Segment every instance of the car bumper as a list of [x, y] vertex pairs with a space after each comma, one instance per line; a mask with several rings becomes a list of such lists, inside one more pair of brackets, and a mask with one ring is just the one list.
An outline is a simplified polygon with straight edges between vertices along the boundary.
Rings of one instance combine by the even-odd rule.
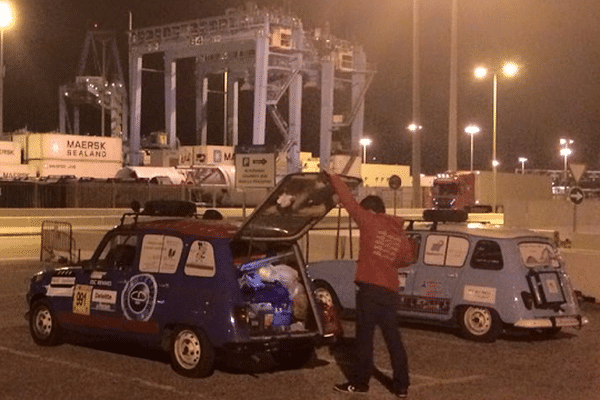
[[543, 328], [570, 327], [575, 327], [580, 328], [589, 322], [588, 318], [584, 316], [578, 315], [579, 316], [557, 317], [542, 318], [530, 319], [522, 319], [518, 321], [514, 324], [515, 327], [520, 328], [534, 329]]
[[309, 347], [313, 347], [328, 344], [332, 341], [334, 335], [321, 336], [317, 334], [307, 334], [295, 337], [273, 337], [269, 338], [265, 337], [261, 338], [255, 338], [251, 341], [236, 343], [238, 342], [233, 342], [227, 343], [223, 346], [223, 350], [230, 352], [241, 354], [249, 354], [278, 351], [282, 349]]

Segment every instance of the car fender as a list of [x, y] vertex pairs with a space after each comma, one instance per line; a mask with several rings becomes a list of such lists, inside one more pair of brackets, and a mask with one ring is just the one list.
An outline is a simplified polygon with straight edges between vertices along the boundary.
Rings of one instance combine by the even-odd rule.
[[319, 261], [308, 264], [307, 269], [310, 278], [314, 281], [321, 280], [326, 282], [331, 286], [339, 300], [341, 306], [345, 309], [355, 309], [355, 304], [356, 286], [354, 282], [356, 266], [356, 260], [342, 259], [344, 260], [335, 260]]

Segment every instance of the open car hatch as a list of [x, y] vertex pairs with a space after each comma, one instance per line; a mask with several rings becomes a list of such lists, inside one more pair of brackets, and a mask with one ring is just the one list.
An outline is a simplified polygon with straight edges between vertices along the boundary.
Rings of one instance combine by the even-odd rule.
[[[285, 176], [266, 199], [254, 211], [237, 232], [236, 237], [243, 239], [280, 240], [295, 240], [301, 237], [327, 214], [337, 203], [333, 187], [328, 179], [321, 173], [298, 173]], [[351, 191], [355, 190], [361, 182], [361, 178], [342, 176], [342, 178]]]

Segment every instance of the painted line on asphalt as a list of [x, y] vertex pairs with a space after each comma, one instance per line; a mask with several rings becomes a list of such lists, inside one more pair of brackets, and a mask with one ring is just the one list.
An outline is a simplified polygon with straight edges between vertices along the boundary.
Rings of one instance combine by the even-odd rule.
[[[455, 378], [447, 379], [437, 378], [421, 374], [409, 373], [410, 379], [418, 379], [428, 381], [423, 383], [411, 384], [411, 389], [423, 387], [428, 387], [442, 385], [466, 383], [474, 381], [486, 379], [486, 375], [474, 375]], [[392, 376], [393, 371], [376, 365], [373, 367], [382, 373]], [[319, 357], [330, 364], [341, 364], [338, 360], [327, 357]], [[349, 363], [345, 362], [340, 362], [344, 365], [352, 365]]]
[[33, 353], [6, 347], [0, 345], [0, 351], [2, 351], [14, 355], [36, 360], [43, 360], [45, 364], [49, 362], [81, 371], [89, 372], [98, 376], [107, 376], [127, 381], [134, 382], [152, 389], [156, 389], [168, 392], [180, 396], [190, 396], [202, 399], [208, 399], [208, 398], [196, 392], [189, 392], [181, 391], [170, 385], [165, 385], [139, 378], [131, 377], [100, 369], [87, 366], [81, 364], [49, 357], [43, 356]]
[[429, 381], [424, 383], [411, 384], [411, 388], [429, 387], [434, 386], [452, 384], [468, 383], [469, 382], [486, 379], [486, 375], [474, 375], [455, 378], [449, 379], [444, 379], [436, 378], [412, 373], [409, 375], [413, 378], [421, 379]]

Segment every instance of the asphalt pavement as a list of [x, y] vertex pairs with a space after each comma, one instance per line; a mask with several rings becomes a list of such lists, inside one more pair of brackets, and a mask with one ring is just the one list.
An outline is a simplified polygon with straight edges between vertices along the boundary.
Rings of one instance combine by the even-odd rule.
[[[0, 378], [0, 399], [164, 399], [185, 398], [205, 400], [271, 399], [276, 400], [315, 399], [382, 399], [393, 398], [386, 386], [391, 375], [389, 359], [381, 335], [377, 334], [374, 348], [376, 370], [368, 395], [346, 395], [333, 392], [333, 384], [343, 382], [353, 358], [354, 321], [344, 321], [346, 340], [344, 344], [333, 348], [325, 347], [318, 349], [316, 358], [303, 368], [291, 370], [278, 370], [267, 357], [220, 364], [212, 376], [199, 380], [184, 378], [172, 372], [165, 354], [128, 344], [101, 342], [88, 338], [74, 338], [71, 342], [55, 347], [45, 348], [35, 345], [29, 335], [27, 323], [23, 316], [26, 310], [25, 297], [28, 279], [38, 268], [37, 262], [0, 262]], [[549, 399], [586, 400], [600, 399], [600, 303], [582, 302], [582, 309], [591, 322], [581, 330], [566, 329], [550, 340], [519, 333], [501, 336], [495, 343], [487, 344], [470, 342], [459, 337], [453, 329], [403, 323], [399, 324], [409, 356], [411, 384], [409, 399], [420, 400], [545, 400]]]

